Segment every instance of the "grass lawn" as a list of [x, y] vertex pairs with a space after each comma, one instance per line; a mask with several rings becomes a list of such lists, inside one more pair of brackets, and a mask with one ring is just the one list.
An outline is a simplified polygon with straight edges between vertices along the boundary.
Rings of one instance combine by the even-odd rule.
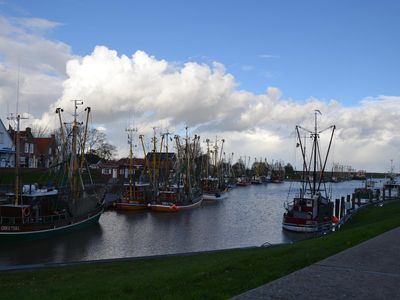
[[371, 206], [358, 213], [340, 231], [319, 238], [286, 245], [244, 250], [235, 250], [190, 256], [180, 256], [164, 258], [117, 262], [55, 268], [32, 271], [8, 272], [0, 273], [0, 299], [153, 299], [225, 299], [288, 274], [375, 236], [386, 231], [400, 226], [400, 202], [391, 202], [381, 207]]

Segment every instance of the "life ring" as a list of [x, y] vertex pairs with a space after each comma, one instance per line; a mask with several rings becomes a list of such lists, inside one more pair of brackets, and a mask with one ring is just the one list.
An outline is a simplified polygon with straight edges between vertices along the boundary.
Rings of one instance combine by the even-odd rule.
[[31, 212], [31, 211], [30, 207], [24, 207], [22, 211], [24, 217], [26, 217], [30, 216]]

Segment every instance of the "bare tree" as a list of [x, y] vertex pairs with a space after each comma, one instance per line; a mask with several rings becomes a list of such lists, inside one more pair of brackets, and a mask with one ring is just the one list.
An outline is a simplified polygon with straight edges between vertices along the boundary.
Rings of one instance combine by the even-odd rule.
[[86, 151], [90, 151], [95, 150], [99, 148], [104, 144], [107, 143], [107, 138], [105, 133], [95, 128], [92, 128], [88, 130], [88, 131], [86, 143]]
[[114, 157], [117, 153], [117, 148], [113, 145], [107, 142], [104, 142], [94, 151], [99, 157], [105, 160], [109, 160]]
[[31, 127], [31, 131], [33, 136], [38, 138], [43, 137], [48, 137], [50, 135], [50, 131], [48, 127], [49, 126], [38, 125], [34, 125]]

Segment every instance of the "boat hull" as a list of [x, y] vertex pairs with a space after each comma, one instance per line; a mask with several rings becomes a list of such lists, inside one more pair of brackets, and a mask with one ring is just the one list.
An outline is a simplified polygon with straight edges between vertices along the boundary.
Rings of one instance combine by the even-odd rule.
[[173, 212], [173, 213], [181, 211], [190, 210], [194, 208], [198, 207], [202, 204], [203, 198], [203, 196], [199, 196], [199, 197], [195, 199], [194, 203], [193, 203], [186, 205], [178, 205], [173, 203], [157, 204], [151, 204], [150, 206], [152, 210], [152, 211], [159, 212], [169, 212], [169, 213]]
[[327, 231], [331, 229], [332, 228], [332, 224], [331, 222], [327, 222], [310, 224], [303, 224], [295, 223], [283, 222], [282, 225], [283, 229], [289, 231], [293, 232], [308, 233]]
[[102, 209], [95, 213], [94, 213], [86, 218], [78, 220], [72, 223], [59, 226], [55, 225], [50, 225], [41, 229], [33, 230], [29, 228], [29, 224], [25, 225], [18, 225], [12, 226], [2, 225], [0, 233], [0, 241], [11, 241], [28, 240], [32, 240], [46, 238], [63, 234], [84, 228], [92, 225], [98, 223], [100, 217], [104, 209]]
[[148, 209], [148, 205], [145, 203], [126, 203], [119, 202], [115, 203], [115, 208], [120, 211], [131, 211], [144, 210]]
[[221, 201], [227, 198], [228, 196], [226, 192], [224, 192], [219, 194], [213, 193], [203, 193], [203, 200], [206, 201]]

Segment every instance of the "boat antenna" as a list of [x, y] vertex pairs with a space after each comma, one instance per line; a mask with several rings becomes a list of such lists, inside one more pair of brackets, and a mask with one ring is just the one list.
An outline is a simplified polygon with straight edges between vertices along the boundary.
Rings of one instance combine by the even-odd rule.
[[19, 99], [20, 77], [20, 67], [18, 63], [18, 76], [17, 85], [16, 106], [16, 113], [14, 117], [11, 113], [10, 116], [6, 118], [11, 121], [16, 121], [17, 125], [16, 136], [16, 145], [15, 166], [16, 179], [15, 194], [15, 205], [18, 205], [19, 199], [19, 171], [20, 157], [19, 159], [20, 151], [20, 120], [23, 119], [28, 119], [27, 117], [23, 117], [19, 115]]
[[15, 205], [18, 205], [19, 197], [19, 174], [20, 154], [20, 120], [23, 119], [29, 119], [26, 117], [21, 117], [17, 111], [17, 116], [10, 115], [10, 116], [6, 118], [11, 121], [16, 121], [16, 127], [17, 125], [16, 132], [14, 129], [14, 133], [16, 133], [15, 137], [16, 146], [15, 163], [15, 170], [16, 176], [15, 181], [16, 179], [15, 194]]
[[[79, 170], [77, 159], [77, 141], [78, 127], [79, 123], [77, 121], [78, 111], [77, 113], [78, 105], [83, 105], [83, 101], [81, 100], [71, 100], [71, 102], [74, 102], [74, 111], [73, 115], [74, 119], [72, 129], [72, 170], [71, 179], [72, 189], [75, 196], [77, 196], [78, 192], [77, 188], [78, 184], [77, 180], [78, 178], [77, 173]], [[83, 183], [81, 180], [81, 184], [83, 188]], [[75, 202], [75, 198], [74, 196], [74, 200]]]
[[129, 194], [130, 200], [135, 199], [136, 199], [136, 196], [134, 190], [135, 181], [133, 177], [133, 152], [132, 148], [133, 144], [133, 136], [136, 131], [137, 133], [137, 129], [135, 128], [130, 127], [126, 129], [126, 131], [128, 136], [129, 152]]

